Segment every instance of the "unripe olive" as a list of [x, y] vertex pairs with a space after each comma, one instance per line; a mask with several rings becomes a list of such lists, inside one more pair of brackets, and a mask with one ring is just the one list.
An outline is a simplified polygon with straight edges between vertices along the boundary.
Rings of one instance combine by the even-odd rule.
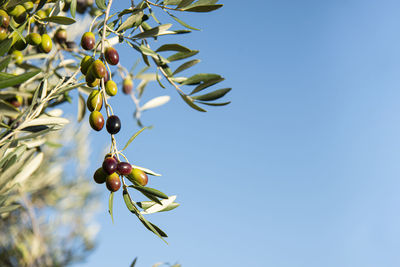
[[19, 24], [23, 23], [26, 19], [27, 15], [26, 10], [23, 5], [17, 5], [10, 11], [10, 15], [12, 15], [14, 19], [15, 22]]
[[41, 44], [42, 40], [42, 38], [40, 34], [36, 33], [30, 33], [26, 38], [26, 40], [30, 45], [37, 46]]
[[128, 77], [123, 80], [123, 93], [126, 94], [130, 94], [132, 92], [133, 86], [133, 82], [131, 78], [129, 77]]
[[117, 172], [121, 175], [129, 175], [131, 173], [132, 169], [132, 165], [127, 162], [119, 162], [117, 166]]
[[10, 18], [8, 14], [3, 10], [0, 10], [0, 26], [1, 26], [5, 28], [7, 28], [9, 26]]
[[29, 1], [24, 3], [23, 4], [24, 8], [29, 12], [33, 10], [34, 5], [33, 2]]
[[18, 51], [19, 50], [14, 50], [12, 53], [12, 57], [15, 61], [17, 64], [21, 64], [23, 61], [23, 56], [22, 52]]
[[0, 41], [2, 41], [6, 39], [8, 35], [7, 30], [5, 28], [1, 27], [0, 28]]
[[86, 78], [87, 85], [90, 87], [96, 87], [99, 83], [99, 79], [95, 78], [91, 71], [90, 72], [90, 67], [88, 71], [88, 72], [85, 78]]
[[94, 57], [88, 56], [86, 56], [82, 59], [81, 64], [81, 70], [82, 74], [86, 75], [89, 69], [89, 68], [94, 61], [96, 61], [92, 58]]
[[115, 82], [111, 80], [110, 80], [108, 81], [107, 81], [105, 85], [105, 89], [106, 93], [110, 96], [114, 96], [116, 95], [118, 90], [117, 87], [117, 86]]
[[101, 184], [105, 182], [106, 181], [107, 173], [102, 169], [104, 168], [98, 168], [95, 172], [93, 177], [96, 183]]
[[101, 60], [95, 60], [91, 65], [90, 67], [91, 71], [95, 77], [99, 79], [103, 78], [106, 74], [106, 68], [104, 64]]
[[59, 28], [56, 32], [54, 36], [57, 43], [62, 44], [66, 42], [67, 38], [67, 31], [65, 29]]
[[91, 111], [95, 111], [93, 110], [99, 111], [101, 110], [103, 103], [103, 101], [101, 93], [99, 90], [93, 90], [89, 95], [87, 101], [87, 106], [90, 112]]
[[119, 117], [114, 115], [110, 115], [112, 116], [108, 117], [106, 124], [106, 128], [109, 133], [112, 134], [116, 134], [120, 131], [121, 127], [121, 123]]
[[27, 43], [25, 42], [23, 41], [25, 40], [19, 39], [15, 42], [14, 47], [17, 50], [22, 51], [27, 47]]
[[106, 179], [106, 186], [109, 191], [114, 192], [118, 191], [119, 190], [121, 186], [121, 182], [118, 174], [117, 173], [113, 173], [113, 174], [107, 176]]
[[91, 126], [94, 130], [99, 131], [103, 128], [104, 124], [104, 119], [102, 115], [99, 111], [92, 111], [89, 117], [89, 122]]
[[107, 62], [111, 65], [117, 65], [119, 62], [119, 55], [116, 49], [112, 47], [107, 47], [105, 51], [105, 57]]
[[37, 11], [36, 14], [40, 19], [42, 19], [46, 18], [46, 12], [45, 11], [41, 9], [42, 10]]
[[133, 168], [129, 176], [137, 183], [143, 186], [147, 185], [148, 181], [148, 177], [146, 173], [143, 171], [139, 169], [135, 168]]
[[111, 174], [115, 172], [117, 169], [117, 167], [118, 163], [116, 159], [112, 157], [106, 157], [103, 162], [102, 167], [107, 174]]
[[81, 45], [83, 49], [88, 50], [92, 50], [95, 46], [95, 35], [91, 32], [88, 32], [84, 33], [81, 39]]
[[51, 51], [52, 47], [52, 41], [49, 35], [48, 34], [44, 34], [40, 37], [42, 37], [42, 42], [41, 40], [40, 48], [43, 52], [48, 53]]

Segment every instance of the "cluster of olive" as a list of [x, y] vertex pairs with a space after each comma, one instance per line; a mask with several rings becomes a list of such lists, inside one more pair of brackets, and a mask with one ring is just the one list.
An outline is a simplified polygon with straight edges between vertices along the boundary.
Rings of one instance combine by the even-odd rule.
[[137, 185], [145, 186], [148, 182], [148, 178], [147, 174], [143, 171], [137, 168], [132, 168], [132, 165], [127, 162], [121, 162], [114, 156], [107, 154], [103, 162], [102, 167], [98, 168], [95, 172], [93, 177], [96, 183], [101, 184], [105, 182], [107, 189], [113, 192], [118, 191], [121, 186], [120, 176], [125, 176], [132, 182]]

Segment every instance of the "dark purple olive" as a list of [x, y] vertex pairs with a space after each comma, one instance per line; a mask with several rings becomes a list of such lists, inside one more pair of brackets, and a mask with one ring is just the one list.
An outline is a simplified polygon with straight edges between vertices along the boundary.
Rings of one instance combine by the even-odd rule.
[[129, 175], [131, 172], [132, 168], [131, 164], [130, 164], [126, 162], [120, 162], [119, 164], [118, 162], [117, 168], [117, 172], [122, 175]]
[[106, 181], [107, 173], [102, 169], [104, 168], [98, 168], [95, 172], [93, 177], [96, 183], [101, 184], [105, 182]]
[[119, 132], [121, 128], [121, 124], [120, 120], [118, 116], [112, 115], [107, 119], [106, 126], [107, 131], [111, 134], [115, 134]]
[[103, 162], [102, 166], [104, 170], [107, 174], [111, 174], [115, 172], [117, 169], [118, 162], [112, 157], [107, 157]]
[[116, 49], [112, 47], [107, 47], [106, 51], [105, 52], [105, 57], [107, 62], [111, 65], [117, 65], [119, 62], [119, 55]]
[[109, 191], [114, 192], [115, 192], [119, 190], [121, 186], [121, 182], [118, 174], [116, 173], [112, 173], [106, 177], [106, 186]]

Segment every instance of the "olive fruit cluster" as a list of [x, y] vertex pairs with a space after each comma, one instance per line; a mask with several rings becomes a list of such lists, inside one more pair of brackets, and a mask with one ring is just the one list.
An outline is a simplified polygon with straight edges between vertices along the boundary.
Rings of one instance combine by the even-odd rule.
[[95, 172], [93, 177], [96, 183], [100, 184], [105, 183], [108, 190], [112, 192], [115, 192], [119, 190], [121, 186], [120, 176], [125, 176], [129, 178], [132, 182], [139, 185], [144, 186], [148, 183], [148, 177], [146, 173], [141, 170], [136, 168], [132, 168], [132, 165], [127, 162], [121, 162], [114, 156], [107, 154], [103, 162], [102, 167], [98, 168]]

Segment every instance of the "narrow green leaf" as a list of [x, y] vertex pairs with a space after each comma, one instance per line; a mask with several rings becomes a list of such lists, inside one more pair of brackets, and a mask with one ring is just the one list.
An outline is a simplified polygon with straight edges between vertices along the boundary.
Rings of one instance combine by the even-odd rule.
[[129, 17], [118, 27], [117, 31], [123, 31], [139, 25], [142, 22], [144, 14], [143, 11], [136, 11], [138, 12], [134, 13]]
[[137, 257], [135, 257], [135, 258], [131, 264], [130, 267], [135, 267], [135, 265], [137, 261]]
[[134, 36], [131, 38], [137, 39], [141, 39], [145, 38], [158, 36], [160, 34], [168, 30], [172, 25], [173, 24], [164, 24], [159, 26], [158, 26], [151, 29], [147, 31], [145, 31]]
[[157, 68], [156, 79], [157, 81], [161, 88], [162, 87], [164, 90], [166, 88], [161, 82], [158, 71], [158, 70]]
[[1, 71], [7, 67], [11, 60], [11, 56], [9, 55], [4, 57], [0, 60], [0, 71]]
[[177, 8], [183, 8], [189, 6], [192, 2], [193, 4], [194, 0], [185, 0], [181, 1], [179, 5], [178, 4]]
[[105, 3], [105, 0], [96, 0], [96, 4], [99, 9], [105, 10], [107, 7]]
[[53, 16], [49, 17], [41, 19], [41, 21], [48, 22], [50, 22], [63, 25], [70, 25], [76, 22], [74, 19], [68, 17], [58, 16]]
[[76, 12], [77, 0], [72, 0], [70, 6], [70, 12], [73, 18], [75, 18]]
[[183, 9], [184, 11], [193, 12], [208, 12], [216, 10], [222, 7], [224, 5], [222, 4], [218, 4], [214, 5], [206, 5], [190, 7], [187, 7]]
[[36, 75], [42, 71], [39, 69], [37, 70], [33, 71], [21, 74], [22, 75], [16, 75], [12, 77], [6, 79], [0, 78], [0, 89], [13, 86], [19, 84], [20, 84], [35, 76]]
[[217, 77], [217, 78], [209, 80], [198, 85], [189, 95], [191, 95], [201, 91], [215, 84], [225, 80], [225, 79], [221, 77]]
[[25, 44], [26, 42], [26, 41], [24, 37], [20, 31], [11, 24], [9, 26], [13, 29], [14, 33], [15, 31], [19, 37], [19, 39], [22, 39]]
[[201, 30], [194, 27], [189, 25], [177, 17], [172, 14], [168, 12], [167, 12], [173, 19], [183, 26], [189, 29], [200, 31]]
[[35, 13], [42, 8], [43, 8], [43, 7], [47, 2], [47, 0], [40, 0], [40, 1], [37, 7], [36, 8]]
[[113, 202], [114, 192], [111, 192], [109, 198], [109, 213], [111, 217], [112, 221], [112, 223], [114, 223], [113, 214]]
[[164, 0], [162, 3], [165, 5], [176, 5], [181, 4], [179, 3], [183, 0]]
[[136, 137], [144, 130], [150, 127], [143, 127], [142, 129], [138, 131], [132, 136], [130, 138], [125, 145], [121, 151], [125, 150]]
[[153, 201], [154, 202], [159, 203], [157, 204], [162, 204], [162, 202], [155, 196], [144, 192], [140, 192], [149, 199]]
[[187, 52], [191, 52], [192, 50], [179, 44], [165, 44], [161, 46], [156, 50], [156, 52], [169, 51]]
[[194, 103], [192, 99], [190, 97], [179, 92], [179, 94], [181, 97], [188, 105], [194, 109], [202, 112], [206, 112], [207, 111], [203, 109], [195, 104]]
[[133, 185], [132, 187], [141, 192], [142, 192], [153, 195], [154, 196], [165, 199], [168, 199], [168, 196], [162, 192], [156, 189], [148, 187]]
[[7, 52], [9, 51], [12, 45], [13, 41], [12, 39], [7, 39], [3, 40], [0, 44], [0, 56], [2, 56]]
[[180, 207], [180, 204], [175, 202], [173, 202], [164, 209], [159, 212], [164, 212], [172, 210], [178, 207], [179, 205]]
[[219, 89], [209, 93], [202, 95], [196, 96], [192, 96], [193, 99], [203, 101], [210, 101], [218, 99], [222, 97], [226, 94], [232, 89], [230, 88], [222, 88], [224, 89]]
[[0, 214], [12, 211], [20, 207], [21, 206], [16, 204], [14, 205], [6, 206], [4, 207], [0, 207]]
[[136, 203], [140, 208], [144, 209], [144, 210], [149, 208], [155, 205], [157, 203], [153, 201], [143, 201], [141, 202], [136, 202]]
[[190, 77], [183, 82], [182, 85], [195, 85], [200, 83], [201, 82], [207, 82], [211, 80], [214, 80], [222, 78], [221, 76], [217, 74], [203, 73], [198, 73], [200, 74], [196, 74]]
[[184, 63], [177, 68], [173, 73], [173, 75], [174, 75], [183, 71], [195, 65], [201, 61], [198, 59], [193, 59], [195, 60], [191, 60]]
[[196, 50], [192, 50], [191, 52], [179, 52], [172, 55], [167, 58], [167, 60], [171, 62], [187, 58], [197, 54], [200, 51]]
[[[154, 224], [150, 222], [147, 223], [151, 224], [152, 227], [157, 231], [160, 236], [164, 237], [168, 237], [166, 233], [159, 228], [159, 227]], [[152, 231], [149, 227], [148, 228], [146, 223], [145, 226], [151, 231]]]
[[196, 102], [207, 105], [212, 106], [223, 106], [227, 105], [231, 103], [231, 101], [220, 103], [212, 103], [206, 102], [196, 101]]

